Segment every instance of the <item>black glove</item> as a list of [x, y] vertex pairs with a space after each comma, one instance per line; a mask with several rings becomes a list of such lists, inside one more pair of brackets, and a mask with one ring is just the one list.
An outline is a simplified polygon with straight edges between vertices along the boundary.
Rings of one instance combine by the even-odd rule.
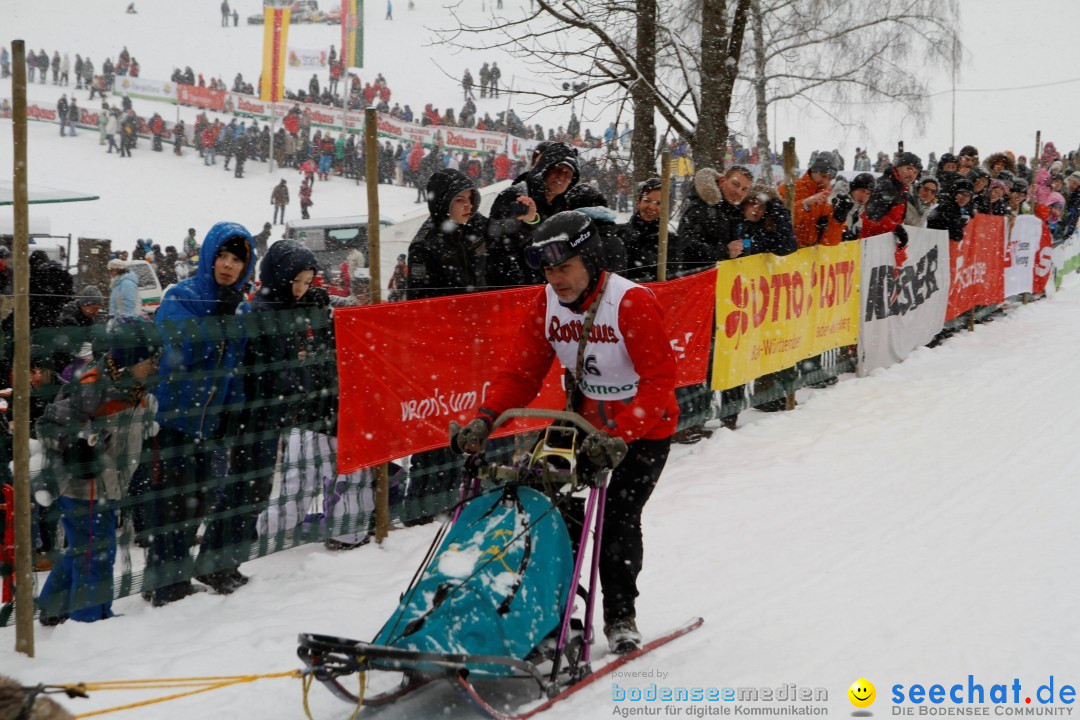
[[823, 215], [823, 216], [818, 217], [815, 224], [816, 226], [817, 237], [819, 241], [823, 238], [828, 226], [829, 217]]
[[580, 452], [593, 464], [601, 469], [617, 467], [627, 453], [627, 444], [622, 438], [614, 437], [602, 431], [597, 431], [586, 436], [580, 447]]
[[908, 236], [906, 230], [903, 225], [897, 225], [893, 232], [896, 238], [898, 248], [905, 248], [908, 243]]
[[845, 222], [848, 214], [854, 206], [853, 200], [848, 195], [839, 195], [833, 199], [833, 218], [837, 223], [841, 223]]
[[450, 446], [452, 451], [459, 454], [473, 453], [478, 452], [491, 431], [491, 423], [485, 418], [479, 417], [474, 419], [463, 427], [456, 422], [450, 422]]
[[69, 471], [75, 478], [83, 480], [93, 480], [97, 474], [97, 453], [87, 438], [80, 437], [69, 446], [65, 454], [64, 461]]
[[230, 316], [235, 315], [237, 307], [243, 302], [244, 297], [241, 291], [230, 286], [219, 288], [217, 304], [215, 314], [221, 316]]

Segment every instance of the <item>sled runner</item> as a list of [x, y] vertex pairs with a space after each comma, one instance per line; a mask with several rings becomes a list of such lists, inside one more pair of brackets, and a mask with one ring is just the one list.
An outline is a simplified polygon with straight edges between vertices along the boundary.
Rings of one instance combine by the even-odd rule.
[[[308, 674], [345, 702], [375, 707], [390, 704], [437, 680], [447, 680], [479, 711], [492, 718], [524, 718], [536, 714], [620, 666], [702, 625], [699, 617], [594, 671], [592, 666], [593, 616], [598, 594], [598, 564], [609, 469], [598, 469], [578, 454], [578, 440], [596, 429], [577, 413], [524, 409], [507, 411], [493, 424], [493, 431], [514, 418], [553, 419], [523, 463], [505, 466], [486, 462], [481, 452], [467, 457], [461, 499], [450, 521], [439, 531], [394, 613], [370, 643], [312, 633], [300, 635], [298, 652]], [[524, 678], [535, 682], [543, 703], [519, 715], [502, 713], [482, 697], [474, 680]], [[367, 674], [377, 671], [402, 674], [401, 684], [366, 697]], [[360, 673], [360, 692], [348, 691], [342, 679]], [[570, 532], [579, 540], [574, 550]]]

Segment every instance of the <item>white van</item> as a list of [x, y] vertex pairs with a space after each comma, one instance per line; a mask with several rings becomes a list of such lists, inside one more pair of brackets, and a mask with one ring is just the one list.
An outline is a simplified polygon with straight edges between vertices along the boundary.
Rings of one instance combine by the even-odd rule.
[[[350, 250], [355, 247], [364, 255], [366, 263], [369, 256], [369, 249], [367, 233], [368, 221], [366, 216], [342, 216], [302, 220], [293, 220], [286, 223], [285, 238], [298, 241], [310, 249], [315, 255], [321, 269], [333, 274], [346, 259]], [[392, 218], [380, 217], [380, 235], [385, 246], [388, 234], [393, 235], [392, 227], [397, 223]]]
[[133, 260], [128, 262], [128, 269], [136, 273], [138, 281], [138, 295], [142, 314], [147, 317], [152, 317], [160, 305], [163, 294], [159, 279], [152, 266], [144, 260]]

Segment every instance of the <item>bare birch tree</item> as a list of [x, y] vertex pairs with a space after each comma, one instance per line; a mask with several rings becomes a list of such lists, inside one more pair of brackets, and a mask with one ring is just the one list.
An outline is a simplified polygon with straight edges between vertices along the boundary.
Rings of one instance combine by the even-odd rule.
[[[837, 3], [830, 0], [752, 0], [752, 68], [745, 73], [755, 100], [758, 150], [770, 179], [768, 109], [773, 102], [798, 99], [815, 105], [868, 102], [895, 103], [898, 110], [922, 127], [927, 117], [927, 81], [935, 64], [949, 70], [959, 23], [957, 0], [877, 0], [865, 3]], [[856, 114], [842, 110], [830, 114], [839, 125], [855, 125]]]
[[658, 112], [673, 133], [687, 140], [697, 166], [721, 167], [728, 133], [728, 114], [732, 104], [751, 0], [677, 0], [658, 4], [655, 0], [566, 0], [557, 5], [553, 0], [537, 0], [537, 10], [514, 19], [496, 17], [484, 25], [469, 25], [454, 14], [455, 26], [438, 32], [441, 41], [468, 50], [502, 49], [524, 59], [544, 75], [579, 80], [565, 89], [557, 82], [548, 89], [517, 90], [517, 95], [542, 105], [567, 104], [586, 94], [595, 102], [610, 103], [630, 98], [634, 104], [633, 155], [637, 180], [654, 172], [657, 140], [653, 118]]

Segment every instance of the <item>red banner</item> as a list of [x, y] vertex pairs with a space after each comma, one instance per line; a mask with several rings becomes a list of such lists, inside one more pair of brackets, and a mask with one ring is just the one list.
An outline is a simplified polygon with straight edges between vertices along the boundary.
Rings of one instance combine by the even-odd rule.
[[1040, 239], [1040, 247], [1036, 254], [1033, 269], [1033, 294], [1038, 295], [1044, 293], [1053, 269], [1053, 237], [1047, 225], [1043, 221]]
[[[341, 472], [349, 472], [447, 444], [450, 421], [468, 422], [484, 401], [495, 375], [509, 354], [529, 306], [541, 288], [526, 288], [335, 310], [335, 322], [340, 394], [338, 466]], [[678, 386], [705, 382], [712, 335], [716, 270], [667, 282], [650, 284], [664, 310], [666, 329], [678, 359]], [[554, 362], [544, 386], [530, 407], [563, 408], [564, 402], [559, 362]], [[540, 427], [546, 423], [517, 421], [496, 435], [504, 435]]]
[[227, 91], [183, 84], [177, 85], [178, 93], [178, 103], [218, 111], [225, 111]]
[[977, 306], [986, 306], [1004, 302], [1005, 217], [977, 214], [969, 221], [965, 229], [964, 239], [961, 243], [950, 242], [950, 258], [951, 262], [949, 303], [946, 318], [947, 322]]

